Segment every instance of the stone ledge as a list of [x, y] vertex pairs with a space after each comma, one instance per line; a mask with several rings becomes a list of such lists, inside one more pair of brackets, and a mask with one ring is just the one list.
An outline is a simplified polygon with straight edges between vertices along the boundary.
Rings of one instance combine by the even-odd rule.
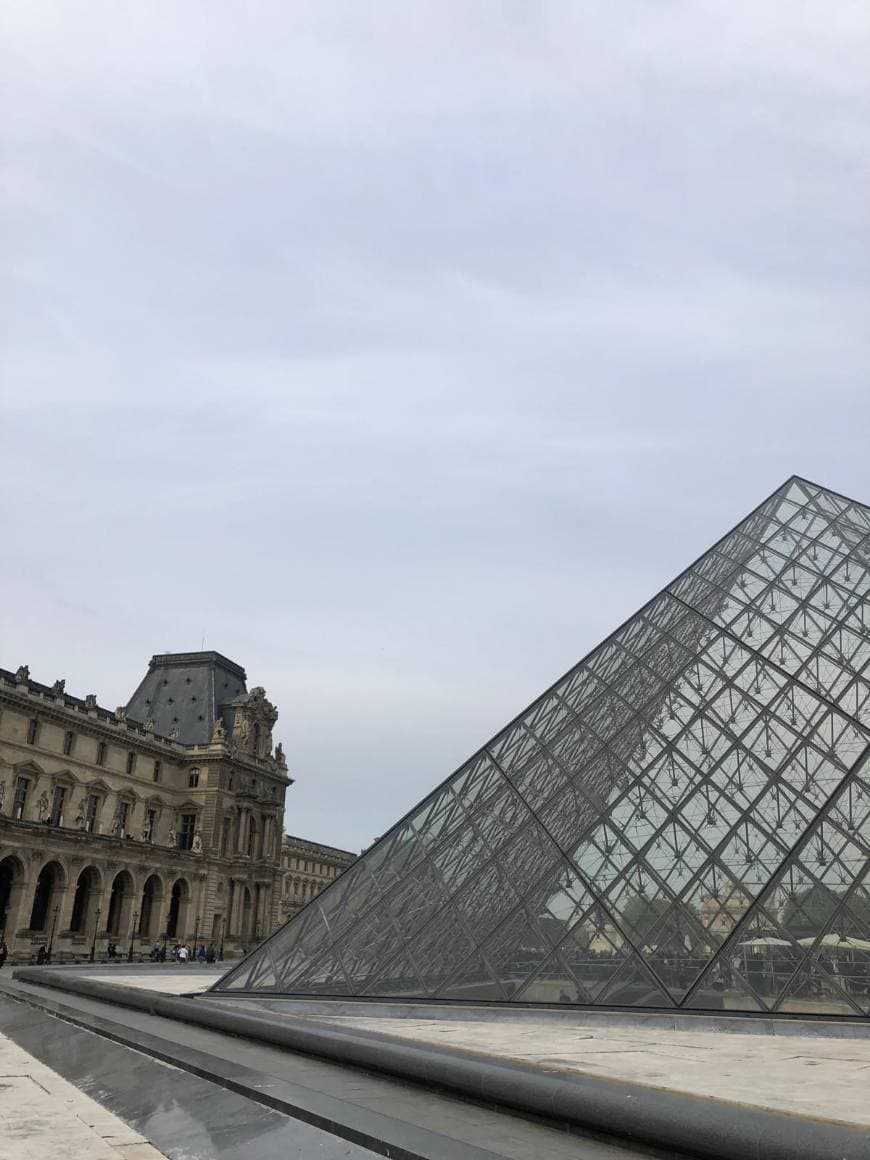
[[838, 1160], [870, 1160], [870, 1136], [864, 1128], [832, 1120], [765, 1110], [746, 1104], [679, 1093], [619, 1079], [549, 1072], [517, 1061], [497, 1060], [469, 1050], [400, 1042], [379, 1032], [338, 1029], [305, 1017], [277, 1021], [233, 1010], [213, 993], [206, 998], [172, 998], [142, 990], [43, 969], [26, 968], [14, 972], [15, 980], [78, 994], [311, 1055], [399, 1077], [406, 1081], [446, 1090], [477, 1101], [525, 1113], [574, 1130], [602, 1133], [635, 1146], [659, 1148], [711, 1160], [745, 1160], [750, 1156], [773, 1160], [820, 1160], [829, 1156]]

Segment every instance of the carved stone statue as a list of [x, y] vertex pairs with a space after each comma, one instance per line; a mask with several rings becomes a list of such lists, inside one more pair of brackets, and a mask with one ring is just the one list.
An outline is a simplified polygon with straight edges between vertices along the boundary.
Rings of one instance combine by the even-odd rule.
[[48, 820], [50, 812], [50, 804], [47, 792], [43, 791], [37, 801], [37, 816], [39, 821], [43, 822]]
[[275, 760], [278, 766], [282, 768], [286, 768], [286, 759], [282, 743], [279, 742], [275, 748]]
[[272, 751], [272, 730], [278, 716], [277, 710], [266, 698], [263, 687], [256, 687], [249, 693], [233, 702], [234, 712], [233, 735], [232, 740], [242, 754], [248, 754], [261, 759], [268, 757]]
[[203, 846], [201, 834], [199, 830], [196, 830], [193, 836], [192, 843], [192, 852], [200, 855], [203, 851]]
[[172, 725], [168, 731], [167, 735], [169, 739], [173, 740], [177, 738], [178, 730], [176, 725]]
[[151, 733], [155, 732], [155, 723], [153, 718], [147, 718], [144, 723], [144, 728], [146, 732]]
[[97, 695], [93, 693], [88, 693], [85, 698], [84, 701], [86, 709], [91, 710], [97, 708]]
[[170, 825], [167, 837], [167, 844], [171, 847], [175, 847], [177, 844], [177, 833], [174, 825]]
[[65, 679], [57, 679], [52, 686], [51, 691], [54, 696], [62, 696], [65, 691]]
[[28, 665], [22, 665], [17, 668], [15, 676], [16, 683], [27, 683], [30, 679], [30, 671]]
[[126, 711], [125, 706], [121, 705], [115, 708], [115, 719], [120, 723], [126, 723]]
[[226, 734], [221, 718], [217, 718], [215, 724], [212, 736], [212, 742], [220, 742], [225, 740]]

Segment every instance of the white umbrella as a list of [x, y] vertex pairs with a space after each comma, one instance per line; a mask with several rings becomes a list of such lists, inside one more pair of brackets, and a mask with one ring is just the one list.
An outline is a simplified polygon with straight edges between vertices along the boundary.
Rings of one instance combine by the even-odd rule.
[[789, 941], [769, 936], [770, 937], [761, 937], [741, 943], [740, 946], [745, 947], [768, 946], [788, 946], [792, 945]]
[[[827, 934], [817, 941], [819, 946], [828, 948], [870, 951], [870, 941], [857, 938], [843, 936], [836, 934]], [[797, 940], [801, 946], [810, 946], [817, 942], [814, 937], [806, 937]]]

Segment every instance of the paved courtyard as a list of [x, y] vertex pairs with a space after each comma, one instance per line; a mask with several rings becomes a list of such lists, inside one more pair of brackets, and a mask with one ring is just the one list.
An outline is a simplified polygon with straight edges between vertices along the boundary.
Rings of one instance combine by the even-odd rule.
[[158, 1151], [140, 1135], [60, 1076], [0, 1033], [0, 1160], [161, 1160], [164, 1154]]
[[547, 1068], [632, 1081], [667, 1089], [831, 1120], [870, 1125], [870, 1038], [830, 1038], [815, 1036], [749, 1034], [577, 1025], [561, 1027], [552, 1020], [536, 1024], [528, 1019], [513, 1020], [507, 1015], [491, 1021], [317, 1015], [317, 1020], [345, 1027], [376, 1031], [400, 1039], [466, 1049], [502, 1059], [517, 1060]]
[[164, 966], [152, 969], [142, 968], [130, 971], [119, 968], [103, 972], [92, 970], [82, 973], [85, 977], [107, 983], [157, 991], [166, 994], [180, 995], [204, 991], [216, 982], [226, 971], [226, 966], [216, 967], [190, 965], [188, 966]]

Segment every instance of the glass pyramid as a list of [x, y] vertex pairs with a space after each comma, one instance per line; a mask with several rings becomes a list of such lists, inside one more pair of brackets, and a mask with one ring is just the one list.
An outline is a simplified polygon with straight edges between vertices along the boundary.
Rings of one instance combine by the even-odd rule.
[[870, 1015], [870, 508], [793, 477], [431, 793], [326, 890], [218, 982], [217, 992], [509, 1002]]

